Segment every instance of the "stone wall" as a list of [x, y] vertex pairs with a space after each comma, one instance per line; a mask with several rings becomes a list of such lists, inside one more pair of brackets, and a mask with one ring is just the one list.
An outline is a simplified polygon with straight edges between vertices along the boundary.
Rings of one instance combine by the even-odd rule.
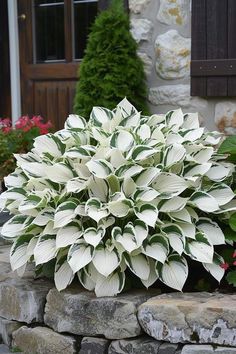
[[230, 295], [203, 293], [193, 293], [185, 294], [179, 293], [161, 294], [158, 289], [146, 290], [136, 290], [114, 297], [96, 298], [94, 293], [86, 291], [76, 284], [72, 285], [65, 291], [59, 292], [54, 288], [53, 283], [45, 279], [33, 279], [33, 272], [29, 268], [21, 279], [11, 271], [9, 263], [9, 245], [0, 247], [0, 354], [20, 353], [31, 354], [177, 354], [236, 354], [236, 295]]
[[164, 113], [169, 110], [180, 106], [184, 112], [194, 112], [198, 111], [203, 120], [202, 124], [206, 126], [209, 130], [217, 129], [227, 134], [236, 134], [236, 99], [231, 98], [207, 99], [190, 96], [190, 68], [191, 46], [191, 0], [129, 0], [131, 21], [131, 29], [133, 36], [139, 44], [139, 54], [144, 63], [149, 90], [148, 95], [151, 111], [156, 113]]

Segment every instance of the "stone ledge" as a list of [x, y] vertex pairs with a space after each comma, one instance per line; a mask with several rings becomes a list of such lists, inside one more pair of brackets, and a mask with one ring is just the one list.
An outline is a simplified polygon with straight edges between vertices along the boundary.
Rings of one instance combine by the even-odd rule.
[[13, 333], [13, 345], [22, 350], [24, 354], [57, 354], [61, 353], [68, 354], [77, 354], [76, 341], [73, 337], [59, 334], [48, 328], [44, 327], [40, 327], [30, 328], [24, 326], [19, 329]]
[[236, 295], [230, 295], [203, 293], [173, 293], [155, 297], [150, 299], [139, 307], [138, 316], [139, 322], [146, 333], [158, 340], [163, 340], [175, 343], [207, 343], [236, 346]]
[[22, 326], [23, 324], [19, 322], [5, 319], [0, 317], [0, 338], [3, 343], [9, 346], [11, 346], [12, 338], [12, 333]]
[[48, 292], [52, 286], [52, 283], [46, 280], [42, 279], [32, 280], [34, 279], [19, 279], [10, 278], [0, 283], [0, 316], [1, 316], [9, 320], [15, 320], [21, 322], [29, 323], [36, 322], [43, 322], [44, 306], [45, 306], [46, 296]]
[[82, 290], [81, 288], [75, 287], [66, 290], [60, 293], [55, 289], [50, 290], [47, 299], [45, 310], [45, 315], [44, 319], [46, 324], [58, 332], [66, 332], [78, 335], [87, 336], [103, 336], [109, 339], [120, 339], [134, 337], [140, 335], [142, 331], [137, 319], [137, 309], [140, 304], [146, 301], [151, 297], [155, 296], [160, 291], [139, 291], [122, 294], [116, 297], [112, 297], [96, 298], [94, 293]]

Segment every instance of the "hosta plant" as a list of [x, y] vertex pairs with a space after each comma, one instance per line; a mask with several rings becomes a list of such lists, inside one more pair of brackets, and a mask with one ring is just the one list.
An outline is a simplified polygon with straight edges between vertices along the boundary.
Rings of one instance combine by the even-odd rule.
[[224, 235], [216, 220], [227, 218], [236, 208], [233, 192], [230, 187], [234, 165], [225, 161], [225, 155], [217, 153], [216, 147], [221, 138], [218, 133], [206, 132], [199, 125], [197, 114], [183, 114], [180, 109], [171, 111], [166, 114], [157, 114], [150, 117], [141, 115], [125, 98], [114, 110], [98, 107], [93, 108], [88, 123], [82, 116], [70, 115], [61, 131], [36, 138], [31, 152], [21, 155], [16, 155], [17, 169], [4, 180], [8, 189], [1, 197], [1, 205], [15, 215], [3, 226], [2, 233], [5, 238], [13, 240], [10, 256], [12, 268], [22, 273], [27, 262], [34, 261], [37, 269], [55, 259], [55, 285], [60, 290], [66, 288], [76, 275], [79, 281], [86, 289], [95, 290], [96, 296], [115, 295], [123, 290], [128, 269], [140, 278], [145, 287], [149, 287], [158, 279], [174, 289], [181, 290], [188, 276], [188, 258], [201, 262], [204, 268], [220, 281], [225, 271], [220, 266], [224, 261], [214, 250], [214, 246], [224, 244], [225, 240]]

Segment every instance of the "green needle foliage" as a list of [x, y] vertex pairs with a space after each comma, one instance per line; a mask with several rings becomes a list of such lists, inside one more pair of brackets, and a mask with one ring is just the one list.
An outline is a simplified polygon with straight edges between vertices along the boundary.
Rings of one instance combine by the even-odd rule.
[[130, 27], [128, 14], [124, 10], [122, 0], [113, 0], [108, 10], [100, 13], [97, 17], [92, 27], [84, 57], [79, 69], [79, 80], [77, 84], [74, 102], [74, 112], [88, 118], [93, 106], [102, 106], [111, 109], [125, 96], [136, 108], [144, 114], [148, 114], [149, 112], [146, 100], [146, 85], [143, 64], [137, 53], [137, 45], [130, 32]]

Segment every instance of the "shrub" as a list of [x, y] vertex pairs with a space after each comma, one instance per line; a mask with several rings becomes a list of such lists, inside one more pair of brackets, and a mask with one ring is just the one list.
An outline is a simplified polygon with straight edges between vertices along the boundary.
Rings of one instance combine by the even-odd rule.
[[66, 288], [77, 274], [80, 282], [86, 289], [95, 290], [96, 296], [115, 295], [123, 290], [128, 269], [141, 279], [144, 286], [149, 287], [158, 279], [174, 289], [181, 290], [188, 275], [187, 257], [202, 263], [204, 268], [220, 281], [224, 274], [224, 269], [219, 265], [225, 261], [214, 250], [214, 246], [226, 243], [224, 235], [216, 221], [220, 216], [227, 219], [229, 211], [236, 210], [234, 194], [230, 187], [234, 165], [224, 160], [225, 155], [217, 153], [216, 147], [222, 137], [217, 132], [205, 132], [199, 125], [197, 114], [183, 114], [180, 109], [163, 114], [143, 116], [124, 98], [113, 111], [99, 107], [94, 107], [88, 123], [81, 116], [69, 115], [64, 129], [54, 134], [36, 137], [32, 151], [27, 154], [17, 155], [17, 170], [4, 180], [9, 190], [1, 195], [1, 204], [15, 216], [3, 226], [2, 233], [5, 238], [14, 240], [10, 255], [12, 268], [22, 270], [28, 261], [34, 260], [39, 272], [42, 266], [56, 259], [55, 270], [55, 285], [60, 290]]
[[[232, 212], [229, 219], [222, 220], [222, 226], [225, 236], [227, 245], [222, 252], [224, 257], [225, 261], [221, 266], [227, 271], [226, 279], [229, 284], [236, 287], [236, 213]], [[236, 162], [236, 136], [230, 136], [224, 140], [219, 148], [218, 152], [222, 154], [226, 154], [227, 160], [235, 164]], [[233, 180], [231, 188], [235, 191], [236, 187], [235, 172], [233, 175]]]
[[129, 99], [136, 108], [144, 113], [148, 113], [146, 101], [146, 84], [142, 60], [137, 55], [137, 45], [130, 32], [129, 17], [125, 12], [121, 3], [122, 1], [118, 0], [113, 2], [109, 9], [99, 14], [92, 27], [84, 57], [79, 70], [79, 75], [74, 102], [74, 112], [88, 118], [93, 106], [103, 106], [112, 109], [125, 96]]
[[39, 116], [35, 116], [30, 119], [28, 116], [21, 116], [17, 121], [13, 129], [10, 118], [0, 119], [0, 167], [1, 165], [0, 174], [0, 182], [5, 175], [6, 177], [9, 173], [13, 172], [16, 167], [16, 163], [13, 154], [16, 153], [23, 153], [27, 152], [32, 148], [33, 144], [33, 139], [39, 135], [43, 134], [47, 134], [52, 126], [50, 122], [43, 123], [43, 118]]

